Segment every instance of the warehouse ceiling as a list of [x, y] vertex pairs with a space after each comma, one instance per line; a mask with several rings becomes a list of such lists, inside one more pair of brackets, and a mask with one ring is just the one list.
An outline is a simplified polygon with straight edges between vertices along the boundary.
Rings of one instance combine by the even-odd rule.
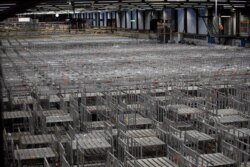
[[[33, 0], [29, 1], [15, 0], [4, 0], [0, 2], [0, 21], [11, 16], [14, 14], [26, 12], [59, 12], [65, 11], [80, 12], [88, 11], [93, 10], [95, 11], [100, 10], [110, 10], [108, 11], [117, 10], [127, 10], [134, 9], [143, 10], [147, 10], [151, 9], [160, 10], [164, 8], [187, 8], [191, 7], [196, 8], [207, 8], [215, 6], [215, 0]], [[250, 7], [250, 3], [249, 0], [217, 0], [218, 6], [220, 8], [245, 8]]]

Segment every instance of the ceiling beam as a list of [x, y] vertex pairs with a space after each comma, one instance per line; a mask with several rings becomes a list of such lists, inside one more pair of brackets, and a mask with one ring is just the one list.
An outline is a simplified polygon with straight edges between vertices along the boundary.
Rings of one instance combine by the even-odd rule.
[[[29, 1], [15, 0], [10, 0], [7, 2], [12, 3], [16, 3], [16, 5], [11, 6], [1, 12], [0, 13], [0, 21], [4, 19], [12, 16], [17, 13], [27, 12], [27, 9], [32, 9], [40, 8], [41, 11], [42, 10], [51, 10], [50, 8], [45, 5], [51, 5], [56, 7], [55, 11], [56, 10], [65, 9], [63, 10], [70, 9], [67, 6], [69, 1], [71, 1], [71, 6], [73, 10], [79, 8], [83, 7], [87, 10], [92, 10], [105, 9], [105, 6], [117, 6], [118, 9], [137, 8], [139, 7], [143, 9], [144, 8], [139, 6], [141, 2], [142, 6], [146, 6], [153, 9], [156, 8], [161, 8], [166, 7], [173, 8], [177, 7], [181, 8], [181, 7], [185, 8], [186, 6], [195, 7], [203, 6], [204, 7], [212, 7], [214, 6], [214, 2], [210, 0], [202, 1], [195, 1], [187, 0], [183, 1], [169, 0], [156, 0], [152, 1], [146, 0], [139, 0], [135, 1], [131, 0], [33, 0]], [[227, 4], [233, 7], [237, 4], [246, 8], [249, 4], [248, 0], [241, 1], [233, 0], [227, 0], [224, 2], [218, 2], [218, 5], [221, 6]], [[4, 2], [0, 2], [0, 7], [1, 5]], [[4, 0], [2, 1], [6, 1], [8, 0]], [[65, 7], [63, 6], [65, 3]]]
[[16, 14], [24, 12], [28, 9], [35, 7], [35, 5], [36, 5], [41, 2], [45, 1], [47, 0], [32, 0], [28, 1], [16, 2], [16, 5], [12, 6], [9, 8], [1, 12], [0, 13], [0, 21], [2, 21], [8, 18], [12, 17]]

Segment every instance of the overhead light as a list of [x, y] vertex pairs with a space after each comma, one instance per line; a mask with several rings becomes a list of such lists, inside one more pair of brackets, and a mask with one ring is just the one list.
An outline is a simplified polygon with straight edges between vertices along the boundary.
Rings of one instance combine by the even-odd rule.
[[2, 4], [1, 2], [0, 6], [6, 6], [17, 5], [14, 3], [6, 3]]
[[32, 20], [28, 17], [20, 17], [19, 19], [18, 17], [18, 22], [30, 22]]
[[205, 6], [199, 5], [195, 6], [193, 6], [194, 8], [203, 9], [205, 8]]
[[1, 9], [5, 9], [9, 8], [9, 6], [0, 6]]
[[35, 7], [52, 7], [52, 5], [44, 4], [46, 5], [38, 5]]
[[244, 8], [246, 6], [242, 5], [234, 5], [235, 8]]
[[234, 8], [230, 5], [228, 5], [223, 7], [226, 9], [227, 8]]
[[57, 17], [59, 17], [59, 14], [57, 13], [54, 15]]
[[245, 3], [247, 1], [236, 1], [234, 0], [229, 2], [238, 3]]
[[221, 18], [228, 18], [232, 17], [228, 15], [225, 15], [221, 16]]

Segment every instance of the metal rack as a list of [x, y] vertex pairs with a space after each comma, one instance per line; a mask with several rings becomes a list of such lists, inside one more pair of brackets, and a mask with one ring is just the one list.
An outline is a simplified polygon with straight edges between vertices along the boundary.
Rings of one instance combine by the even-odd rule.
[[49, 146], [52, 142], [56, 140], [55, 137], [55, 135], [51, 134], [43, 134], [39, 135], [29, 135], [21, 136], [19, 140], [20, 142], [20, 148], [29, 148], [33, 147], [34, 148], [39, 147], [37, 148], [42, 147]]
[[5, 140], [5, 149], [8, 154], [7, 161], [13, 165], [20, 166], [27, 162], [49, 166], [59, 164], [67, 167], [76, 165], [81, 166], [123, 167], [136, 166], [213, 166], [240, 167], [249, 165], [249, 142], [250, 138], [249, 105], [250, 94], [249, 87], [249, 56], [248, 50], [222, 46], [210, 46], [160, 45], [147, 41], [115, 36], [90, 36], [86, 34], [82, 36], [57, 36], [9, 40], [2, 40], [1, 54], [3, 71], [3, 77], [0, 81], [4, 84], [3, 94], [4, 106], [6, 110], [3, 114], [5, 121], [24, 118], [23, 125], [11, 130], [6, 129], [4, 136]]
[[4, 113], [3, 111], [3, 118], [4, 122], [7, 132], [17, 132], [19, 130], [24, 131], [28, 131], [33, 132], [33, 120], [31, 111], [8, 111], [10, 112], [5, 111]]
[[20, 167], [26, 165], [31, 165], [29, 164], [36, 165], [40, 165], [44, 163], [43, 161], [45, 157], [46, 158], [52, 159], [54, 160], [50, 160], [55, 162], [56, 154], [50, 147], [45, 147], [41, 148], [25, 149], [16, 149], [14, 153], [16, 162], [18, 167]]

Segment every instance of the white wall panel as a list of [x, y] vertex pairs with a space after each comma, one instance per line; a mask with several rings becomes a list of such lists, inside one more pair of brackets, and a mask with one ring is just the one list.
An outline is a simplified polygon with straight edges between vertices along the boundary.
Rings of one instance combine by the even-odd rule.
[[139, 25], [139, 30], [143, 30], [143, 20], [144, 22], [143, 17], [143, 13], [144, 12], [140, 11], [138, 13], [138, 25], [139, 23], [138, 27]]
[[183, 32], [184, 30], [184, 9], [178, 9], [178, 20], [177, 18], [178, 22], [178, 32]]
[[150, 30], [150, 25], [151, 17], [151, 13], [152, 12], [148, 11], [146, 13], [146, 17], [145, 21], [146, 19], [145, 28], [146, 30]]
[[126, 19], [127, 25], [127, 29], [130, 29], [131, 28], [130, 15], [130, 11], [127, 11], [126, 13], [127, 21]]
[[119, 17], [119, 13], [117, 11], [116, 16], [116, 23], [118, 28], [120, 28], [120, 21], [121, 21]]
[[122, 28], [125, 28], [125, 20], [126, 22], [125, 18], [126, 12], [123, 12], [122, 15]]
[[196, 33], [196, 14], [194, 10], [192, 9], [187, 9], [187, 32], [190, 33]]
[[[205, 34], [203, 35], [207, 34], [207, 29], [205, 24], [206, 21], [207, 23], [207, 19], [205, 17], [204, 20], [200, 17], [199, 16], [199, 20], [198, 24], [199, 28], [199, 32], [197, 33], [201, 34]], [[205, 9], [201, 9], [200, 8], [199, 13], [201, 16], [205, 16], [206, 14], [206, 10]], [[205, 19], [205, 22], [204, 21]]]

